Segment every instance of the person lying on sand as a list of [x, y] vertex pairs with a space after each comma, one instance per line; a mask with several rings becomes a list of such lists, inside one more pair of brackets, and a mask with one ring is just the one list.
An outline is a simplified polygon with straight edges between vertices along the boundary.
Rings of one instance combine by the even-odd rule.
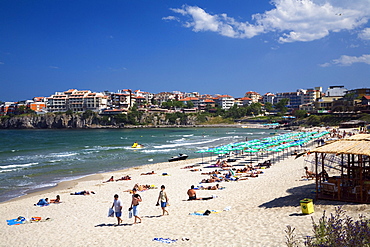
[[221, 174], [219, 171], [215, 170], [210, 172], [205, 173], [201, 173], [201, 175], [210, 175], [217, 174]]
[[85, 190], [83, 191], [71, 193], [69, 194], [72, 195], [86, 195], [95, 194], [95, 192], [93, 191], [87, 191]]
[[60, 196], [58, 195], [57, 194], [56, 199], [52, 199], [51, 198], [50, 203], [60, 203], [61, 201], [60, 200]]
[[135, 184], [132, 190], [126, 190], [122, 192], [130, 192], [132, 195], [134, 191], [145, 191], [152, 188], [155, 188], [150, 186], [152, 185], [143, 185]]
[[218, 190], [226, 188], [224, 187], [220, 187], [219, 184], [215, 184], [217, 185], [204, 187], [202, 186], [198, 186], [198, 189], [203, 190]]
[[153, 171], [145, 173], [141, 173], [141, 175], [150, 175], [157, 174]]
[[106, 181], [103, 181], [103, 183], [112, 182], [114, 181], [114, 177], [112, 175], [111, 178]]
[[221, 164], [221, 167], [233, 167], [231, 165], [227, 164], [226, 160], [223, 160]]
[[33, 205], [38, 206], [45, 206], [49, 205], [49, 203], [48, 198], [44, 198], [46, 199], [41, 199], [35, 204]]
[[115, 180], [115, 181], [126, 180], [131, 180], [131, 177], [129, 175], [125, 175], [127, 176], [124, 176], [120, 178]]
[[188, 198], [189, 196], [188, 201], [195, 200], [208, 200], [213, 198], [213, 197], [197, 198], [195, 188], [194, 190], [194, 185], [192, 185], [190, 189], [187, 192]]

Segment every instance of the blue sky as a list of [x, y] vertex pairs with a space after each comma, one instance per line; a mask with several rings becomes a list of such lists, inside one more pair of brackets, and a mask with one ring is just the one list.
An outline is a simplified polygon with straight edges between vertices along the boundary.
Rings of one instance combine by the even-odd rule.
[[99, 91], [125, 89], [148, 91], [154, 93], [169, 91], [199, 92], [203, 94], [227, 94], [240, 98], [248, 91], [255, 91], [263, 94], [267, 92], [287, 92], [321, 86], [325, 89], [332, 85], [343, 85], [349, 89], [370, 87], [370, 0], [227, 0], [198, 1], [160, 0], [129, 0], [81, 1], [41, 0], [36, 1], [22, 0], [1, 0], [0, 5], [0, 101], [14, 101], [28, 99], [38, 96], [48, 96], [57, 91], [64, 91], [72, 88]]

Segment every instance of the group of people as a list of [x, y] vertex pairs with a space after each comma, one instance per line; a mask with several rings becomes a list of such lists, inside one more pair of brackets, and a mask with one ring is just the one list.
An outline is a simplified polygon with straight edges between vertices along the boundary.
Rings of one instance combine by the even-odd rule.
[[[133, 214], [132, 215], [134, 218], [134, 224], [137, 224], [142, 222], [142, 220], [139, 215], [139, 206], [142, 201], [142, 197], [137, 193], [137, 189], [134, 187], [132, 191], [132, 195], [131, 202], [129, 209], [129, 215]], [[169, 206], [168, 202], [169, 200], [163, 184], [161, 188], [156, 205], [159, 206], [160, 205], [162, 209], [162, 216], [166, 215], [165, 214], [169, 215], [168, 211], [166, 209], [167, 206]], [[118, 194], [114, 194], [114, 200], [111, 208], [114, 209], [114, 212], [117, 219], [117, 224], [120, 225], [123, 221], [121, 217], [122, 217], [122, 208], [123, 208], [121, 200], [119, 198]]]
[[59, 194], [58, 196], [57, 194], [56, 199], [51, 199], [50, 202], [48, 198], [43, 198], [39, 200], [36, 204], [33, 205], [38, 206], [46, 206], [50, 204], [51, 203], [59, 203], [61, 202]]

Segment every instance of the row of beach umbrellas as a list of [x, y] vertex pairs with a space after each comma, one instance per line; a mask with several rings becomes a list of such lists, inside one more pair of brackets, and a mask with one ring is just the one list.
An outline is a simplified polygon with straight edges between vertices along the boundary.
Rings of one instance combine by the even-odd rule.
[[203, 153], [218, 154], [228, 154], [231, 152], [256, 153], [263, 152], [284, 152], [284, 150], [287, 150], [292, 147], [301, 147], [307, 143], [313, 140], [320, 138], [325, 135], [330, 133], [327, 131], [320, 132], [316, 131], [309, 132], [297, 132], [289, 133], [267, 137], [260, 139], [255, 139], [248, 141], [232, 143], [216, 147], [198, 150], [196, 153], [202, 153], [202, 164], [203, 162]]

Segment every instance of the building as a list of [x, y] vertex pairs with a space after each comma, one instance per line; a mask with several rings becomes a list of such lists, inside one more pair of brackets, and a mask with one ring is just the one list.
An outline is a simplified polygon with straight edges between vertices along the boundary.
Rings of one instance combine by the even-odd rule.
[[267, 93], [263, 96], [262, 100], [264, 104], [267, 103], [269, 103], [274, 104], [274, 100], [276, 96], [275, 95], [275, 94], [269, 92]]
[[166, 102], [172, 100], [176, 100], [176, 95], [172, 93], [168, 92], [162, 92], [154, 95], [154, 100], [158, 103], [156, 104], [160, 105], [163, 103], [161, 102]]
[[359, 89], [355, 89], [349, 90], [345, 93], [352, 93], [354, 94], [354, 98], [360, 98], [366, 95], [370, 95], [370, 88], [361, 88]]
[[64, 112], [68, 110], [75, 112], [82, 112], [88, 110], [98, 112], [108, 107], [108, 97], [101, 93], [94, 93], [88, 90], [82, 90], [82, 91], [74, 89], [69, 90], [64, 92], [57, 92], [49, 97], [46, 98], [46, 110], [49, 112]]
[[227, 95], [221, 95], [217, 97], [216, 97], [214, 101], [215, 101], [217, 105], [221, 107], [223, 109], [227, 110], [231, 108], [234, 104], [235, 99], [231, 96]]
[[344, 86], [331, 86], [326, 90], [325, 95], [325, 96], [330, 97], [342, 97], [347, 93], [347, 89], [344, 88]]
[[298, 92], [291, 92], [277, 93], [275, 98], [274, 99], [274, 104], [278, 103], [281, 100], [285, 98], [289, 99], [289, 108], [298, 109], [299, 109], [299, 107], [302, 103], [302, 99], [301, 95], [304, 94], [300, 91], [296, 91]]
[[250, 98], [248, 97], [244, 97], [239, 99], [242, 105], [243, 106], [247, 106], [252, 104], [253, 102], [254, 101]]
[[262, 97], [261, 96], [259, 93], [252, 91], [247, 92], [245, 93], [245, 97], [250, 98], [252, 101], [252, 103], [256, 103], [259, 102]]
[[27, 105], [28, 108], [36, 112], [36, 113], [40, 113], [46, 110], [46, 98], [44, 97], [35, 97], [34, 96], [33, 101], [29, 102]]

